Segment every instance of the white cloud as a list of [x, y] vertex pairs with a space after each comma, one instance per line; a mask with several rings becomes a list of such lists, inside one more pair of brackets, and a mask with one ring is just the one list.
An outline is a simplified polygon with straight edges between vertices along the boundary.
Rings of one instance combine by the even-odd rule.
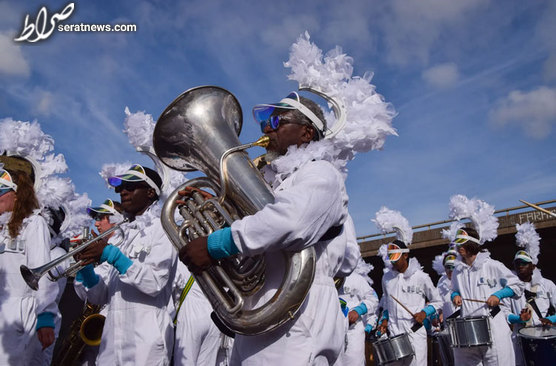
[[389, 9], [384, 9], [384, 13], [376, 21], [380, 23], [384, 41], [387, 48], [387, 58], [392, 63], [402, 65], [410, 63], [428, 63], [431, 49], [441, 38], [446, 37], [446, 32], [466, 32], [466, 23], [473, 13], [488, 6], [490, 0], [461, 0], [457, 1], [433, 0], [408, 1], [403, 0], [394, 0], [389, 2]]
[[0, 74], [20, 76], [28, 77], [30, 74], [30, 65], [24, 57], [20, 46], [16, 45], [9, 33], [0, 33]]
[[458, 82], [460, 77], [457, 65], [453, 63], [446, 63], [442, 64], [436, 65], [424, 71], [422, 74], [423, 79], [430, 85], [437, 88], [443, 88], [450, 87], [454, 85]]
[[45, 91], [40, 93], [39, 99], [37, 104], [35, 108], [38, 114], [48, 116], [51, 114], [51, 111], [53, 103], [53, 97], [52, 93]]
[[504, 126], [512, 123], [520, 125], [528, 136], [541, 139], [546, 137], [550, 134], [552, 126], [556, 121], [556, 89], [543, 86], [529, 92], [524, 92], [519, 90], [515, 90], [509, 93], [507, 97], [498, 101], [496, 106], [490, 113], [490, 121], [496, 125], [500, 126]]

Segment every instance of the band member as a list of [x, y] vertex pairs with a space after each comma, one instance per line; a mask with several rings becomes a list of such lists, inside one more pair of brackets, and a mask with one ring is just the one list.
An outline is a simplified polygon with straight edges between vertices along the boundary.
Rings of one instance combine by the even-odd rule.
[[459, 229], [456, 235], [455, 243], [462, 260], [457, 263], [452, 275], [452, 299], [455, 306], [460, 307], [462, 317], [488, 316], [492, 337], [492, 345], [463, 348], [454, 348], [455, 363], [465, 365], [476, 365], [481, 363], [485, 365], [515, 365], [515, 360], [513, 346], [511, 340], [511, 332], [505, 320], [504, 314], [498, 307], [501, 299], [509, 297], [519, 298], [523, 292], [523, 286], [515, 275], [500, 262], [492, 259], [487, 251], [481, 251], [481, 245], [497, 236], [498, 221], [494, 214], [494, 207], [476, 199], [470, 200], [460, 194], [452, 197], [450, 201], [451, 211], [451, 218], [459, 220], [466, 218], [470, 218], [474, 228], [466, 227]]
[[[516, 359], [516, 365], [522, 366], [526, 365], [526, 361], [523, 357], [523, 353], [518, 338], [517, 333], [523, 326], [531, 326], [548, 325], [554, 323], [550, 320], [549, 307], [556, 307], [556, 287], [553, 282], [543, 277], [540, 271], [536, 266], [538, 262], [538, 256], [540, 252], [540, 237], [536, 231], [534, 225], [530, 223], [517, 224], [516, 242], [519, 247], [524, 248], [516, 253], [513, 262], [515, 272], [522, 283], [524, 287], [524, 294], [517, 299], [513, 298], [505, 299], [505, 303], [509, 304], [509, 313], [507, 317], [508, 322], [513, 325], [513, 330], [512, 339], [514, 344]], [[553, 314], [552, 319], [556, 318]]]
[[98, 364], [168, 365], [170, 361], [170, 356], [173, 343], [173, 333], [170, 316], [167, 310], [171, 295], [176, 268], [177, 254], [162, 229], [157, 202], [162, 183], [161, 178], [154, 170], [134, 164], [125, 174], [108, 178], [108, 182], [120, 194], [122, 210], [131, 223], [121, 225], [125, 240], [117, 247], [100, 240], [88, 247], [78, 258], [86, 263], [102, 263], [94, 269], [92, 265], [85, 266], [78, 274], [74, 283], [77, 292], [80, 297], [98, 305], [109, 305], [97, 360]]
[[[173, 362], [175, 366], [183, 365], [184, 366], [212, 366], [217, 364], [217, 359], [222, 341], [223, 334], [219, 330], [211, 319], [212, 307], [197, 283], [193, 281], [190, 273], [183, 263], [178, 262], [176, 278], [175, 279], [174, 292], [177, 296], [175, 335]], [[180, 302], [180, 295], [186, 297]], [[184, 287], [188, 292], [183, 291]]]
[[377, 309], [378, 305], [378, 296], [371, 286], [372, 281], [367, 275], [374, 267], [364, 262], [362, 258], [355, 270], [348, 276], [339, 291], [339, 294], [343, 310], [346, 315], [348, 326], [346, 337], [347, 344], [345, 351], [341, 356], [338, 362], [339, 365], [365, 365], [365, 328], [369, 317], [373, 316]]
[[[91, 207], [87, 208], [87, 212], [95, 222], [94, 224], [99, 234], [101, 234], [115, 226], [117, 224], [123, 222], [123, 216], [121, 213], [121, 204], [118, 202], [107, 198], [100, 206], [96, 207]], [[115, 234], [113, 233], [108, 236], [111, 237]]]
[[313, 141], [322, 139], [326, 128], [323, 112], [317, 104], [292, 92], [281, 104], [255, 106], [254, 113], [261, 125], [261, 130], [271, 139], [267, 149], [267, 158], [278, 158], [287, 155], [298, 158], [298, 167], [277, 175], [272, 164], [266, 167], [265, 176], [273, 187], [276, 201], [254, 214], [232, 223], [231, 227], [216, 231], [208, 237], [196, 238], [181, 250], [180, 257], [193, 273], [198, 273], [209, 266], [213, 261], [238, 253], [249, 256], [266, 253], [265, 287], [256, 295], [265, 294], [253, 304], [255, 308], [269, 298], [279, 288], [282, 256], [277, 254], [281, 250], [299, 250], [313, 245], [318, 254], [314, 279], [305, 301], [293, 320], [274, 330], [256, 337], [236, 335], [232, 355], [232, 364], [259, 365], [264, 364], [302, 365], [335, 362], [344, 345], [344, 330], [345, 319], [338, 304], [338, 295], [334, 285], [333, 277], [338, 269], [335, 261], [344, 255], [345, 245], [338, 250], [328, 246], [334, 236], [326, 237], [326, 233], [334, 227], [340, 230], [347, 217], [347, 196], [342, 175], [331, 163], [314, 156], [303, 155], [303, 147]]
[[[457, 252], [455, 249], [451, 249], [436, 257], [433, 263], [433, 267], [441, 277], [438, 281], [437, 288], [442, 301], [441, 313], [438, 319], [440, 323], [443, 323], [445, 319], [452, 315], [457, 310], [453, 304], [451, 298], [452, 289], [451, 288], [451, 280], [453, 271], [457, 258]], [[433, 326], [440, 325], [433, 322]]]
[[387, 245], [388, 260], [391, 264], [391, 270], [385, 272], [382, 281], [383, 295], [381, 301], [383, 309], [383, 314], [379, 324], [379, 332], [384, 335], [388, 332], [391, 336], [407, 333], [409, 337], [415, 353], [413, 358], [408, 357], [394, 363], [394, 365], [418, 365], [423, 366], [427, 364], [427, 332], [423, 325], [427, 317], [435, 314], [441, 305], [440, 296], [429, 275], [425, 273], [416, 258], [409, 258], [409, 246], [412, 241], [412, 230], [407, 220], [397, 211], [383, 207], [376, 214], [375, 222], [383, 233], [395, 230], [397, 234], [397, 239]]
[[2, 286], [0, 306], [0, 364], [26, 365], [30, 364], [29, 353], [25, 351], [36, 334], [44, 350], [52, 345], [55, 339], [54, 320], [58, 310], [55, 300], [58, 293], [57, 285], [44, 276], [40, 279], [38, 291], [34, 291], [24, 282], [20, 270], [21, 264], [33, 268], [38, 267], [50, 262], [50, 236], [47, 223], [39, 214], [39, 204], [33, 186], [34, 173], [30, 163], [23, 158], [3, 156], [1, 161], [6, 165], [0, 171], [0, 282]]

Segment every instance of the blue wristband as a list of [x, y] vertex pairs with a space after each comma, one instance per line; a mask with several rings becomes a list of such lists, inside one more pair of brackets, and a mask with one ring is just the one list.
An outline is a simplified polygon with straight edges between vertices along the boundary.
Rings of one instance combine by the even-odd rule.
[[212, 258], [217, 260], [225, 258], [235, 254], [239, 253], [239, 250], [235, 244], [232, 236], [230, 227], [226, 227], [216, 231], [209, 235], [207, 239], [207, 249], [209, 254]]
[[431, 316], [436, 313], [436, 309], [431, 305], [427, 305], [422, 311], [424, 311], [427, 316]]
[[506, 298], [508, 297], [512, 297], [516, 294], [514, 292], [511, 288], [507, 287], [504, 287], [504, 288], [496, 292], [492, 295], [497, 297], [500, 299]]
[[125, 274], [129, 268], [134, 262], [121, 252], [119, 248], [112, 245], [107, 245], [103, 250], [100, 260], [103, 262], [105, 261], [114, 266], [118, 270], [121, 275]]
[[460, 293], [458, 291], [454, 291], [453, 293], [452, 291], [451, 298], [452, 302], [455, 296], [459, 296], [461, 297]]
[[368, 324], [367, 324], [365, 328], [365, 332], [367, 333], [371, 333], [373, 328], [372, 325]]
[[547, 319], [553, 323], [556, 323], [556, 314], [551, 316], [546, 317], [546, 319]]
[[381, 322], [386, 319], [387, 320], [389, 319], [389, 315], [388, 310], [384, 310], [382, 314], [382, 318], [380, 319], [380, 323]]
[[36, 330], [47, 327], [50, 328], [55, 328], [54, 320], [55, 316], [55, 314], [48, 312], [43, 312], [37, 316], [37, 319]]
[[94, 287], [99, 281], [99, 277], [94, 271], [94, 265], [90, 264], [81, 269], [81, 270], [77, 272], [76, 277], [75, 276], [76, 281], [82, 282], [85, 287], [90, 288]]
[[363, 303], [361, 303], [361, 304], [353, 308], [352, 310], [356, 311], [359, 315], [360, 316], [361, 316], [367, 313], [368, 310], [365, 304]]
[[525, 323], [518, 315], [514, 314], [509, 314], [508, 317], [508, 322], [511, 324], [525, 324]]

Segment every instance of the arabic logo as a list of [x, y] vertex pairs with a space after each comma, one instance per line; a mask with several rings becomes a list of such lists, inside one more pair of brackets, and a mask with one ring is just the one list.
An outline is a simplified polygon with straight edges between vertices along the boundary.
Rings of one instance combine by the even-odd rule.
[[[55, 28], [57, 22], [67, 19], [72, 13], [74, 9], [74, 3], [68, 3], [62, 11], [61, 13], [54, 13], [48, 22], [48, 13], [46, 7], [43, 6], [40, 10], [34, 24], [29, 22], [29, 14], [26, 15], [23, 29], [19, 37], [13, 40], [17, 42], [27, 41], [32, 43], [46, 39], [51, 35]], [[34, 35], [36, 36], [33, 38], [29, 38]], [[47, 30], [48, 25], [50, 25], [49, 29]]]

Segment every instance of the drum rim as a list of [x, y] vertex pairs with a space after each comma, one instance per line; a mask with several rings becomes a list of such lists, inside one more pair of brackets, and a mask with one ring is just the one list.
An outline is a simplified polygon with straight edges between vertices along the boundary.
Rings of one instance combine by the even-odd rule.
[[[517, 334], [518, 332], [518, 336], [525, 338], [536, 339], [543, 340], [552, 339], [556, 338], [556, 333], [554, 334], [549, 335], [545, 336], [539, 336], [527, 334], [523, 334], [521, 330], [532, 329], [542, 329], [542, 327], [540, 326], [532, 326], [528, 327], [523, 327], [519, 329], [518, 328]], [[553, 328], [548, 328], [551, 329]]]

